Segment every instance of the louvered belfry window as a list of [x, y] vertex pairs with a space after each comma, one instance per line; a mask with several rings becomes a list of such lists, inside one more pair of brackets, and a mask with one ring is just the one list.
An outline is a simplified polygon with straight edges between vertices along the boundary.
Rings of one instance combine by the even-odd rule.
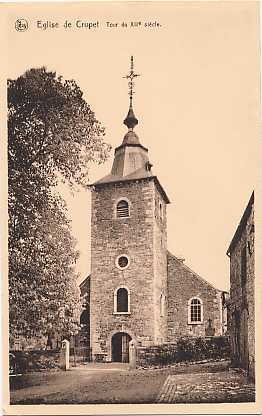
[[129, 205], [127, 201], [123, 200], [122, 200], [118, 202], [116, 212], [118, 218], [125, 217], [129, 217]]

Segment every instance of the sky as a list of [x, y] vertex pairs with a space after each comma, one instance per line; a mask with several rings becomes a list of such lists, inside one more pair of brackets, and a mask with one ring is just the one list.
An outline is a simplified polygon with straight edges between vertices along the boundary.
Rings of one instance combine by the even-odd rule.
[[[229, 261], [226, 252], [254, 187], [259, 149], [260, 110], [258, 6], [256, 2], [116, 2], [110, 3], [31, 4], [27, 6], [10, 5], [8, 28], [9, 32], [8, 78], [16, 78], [30, 68], [44, 66], [67, 79], [74, 79], [84, 93], [84, 97], [106, 129], [106, 140], [113, 147], [109, 160], [103, 165], [90, 167], [90, 184], [110, 172], [113, 160], [113, 151], [122, 141], [127, 128], [122, 124], [128, 110], [128, 92], [127, 83], [123, 76], [129, 72], [130, 56], [134, 56], [135, 71], [142, 75], [135, 81], [134, 110], [139, 123], [135, 130], [142, 144], [149, 149], [149, 157], [155, 172], [172, 203], [168, 207], [168, 249], [174, 254], [185, 259], [186, 264], [219, 289], [229, 290]], [[67, 201], [72, 222], [73, 232], [78, 242], [80, 257], [77, 267], [80, 273], [79, 282], [90, 273], [90, 193], [86, 190], [80, 190], [73, 196], [67, 189], [63, 189], [63, 194]], [[29, 30], [20, 33], [14, 29], [15, 21], [22, 16], [29, 22]], [[76, 20], [94, 24], [91, 29], [76, 27]], [[59, 24], [58, 28], [41, 29], [46, 21]], [[145, 27], [148, 22], [159, 22], [159, 27]], [[72, 22], [72, 28], [64, 29], [65, 20]], [[130, 27], [130, 22], [141, 22], [139, 26]], [[109, 27], [108, 23], [118, 23], [117, 27]], [[122, 22], [127, 23], [127, 27], [121, 27]]]

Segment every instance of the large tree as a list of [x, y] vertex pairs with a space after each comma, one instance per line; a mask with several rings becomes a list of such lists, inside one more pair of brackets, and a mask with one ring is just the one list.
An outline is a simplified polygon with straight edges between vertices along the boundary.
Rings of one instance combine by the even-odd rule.
[[104, 141], [104, 129], [84, 99], [81, 90], [73, 80], [64, 80], [53, 72], [49, 72], [44, 68], [30, 70], [15, 80], [8, 80], [8, 139], [9, 221], [9, 288], [10, 330], [11, 338], [21, 334], [27, 337], [45, 335], [54, 331], [65, 335], [76, 331], [76, 316], [79, 303], [79, 294], [76, 283], [75, 263], [78, 254], [75, 248], [75, 242], [72, 236], [65, 203], [56, 190], [60, 181], [73, 185], [86, 185], [88, 181], [88, 174], [90, 162], [102, 163], [108, 155], [109, 147]]

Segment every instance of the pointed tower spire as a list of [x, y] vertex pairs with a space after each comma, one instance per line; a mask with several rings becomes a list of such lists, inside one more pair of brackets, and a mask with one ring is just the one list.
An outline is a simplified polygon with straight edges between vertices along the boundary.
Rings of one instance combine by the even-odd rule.
[[123, 78], [125, 78], [129, 80], [128, 84], [129, 90], [129, 95], [130, 99], [129, 110], [127, 115], [124, 121], [124, 123], [128, 128], [128, 129], [132, 131], [134, 127], [138, 124], [138, 120], [135, 116], [133, 109], [133, 105], [134, 83], [134, 78], [135, 78], [141, 75], [135, 73], [134, 71], [134, 67], [133, 56], [131, 56], [131, 58], [130, 73]]

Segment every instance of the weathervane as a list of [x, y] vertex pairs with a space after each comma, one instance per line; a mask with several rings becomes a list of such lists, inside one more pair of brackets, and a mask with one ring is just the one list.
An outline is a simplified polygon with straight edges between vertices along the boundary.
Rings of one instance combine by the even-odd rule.
[[132, 105], [132, 101], [134, 92], [134, 78], [135, 78], [141, 75], [135, 73], [134, 70], [133, 56], [131, 56], [131, 60], [130, 73], [122, 78], [124, 78], [129, 79], [128, 83], [130, 100], [130, 104], [128, 114], [124, 121], [124, 123], [131, 131], [138, 123], [138, 121], [134, 114]]
[[141, 75], [134, 72], [134, 67], [133, 56], [131, 56], [131, 60], [130, 73], [127, 75], [123, 77], [129, 80], [128, 84], [129, 90], [130, 101], [132, 101], [133, 96], [134, 92], [134, 86], [135, 86], [134, 82], [134, 78], [135, 78]]

